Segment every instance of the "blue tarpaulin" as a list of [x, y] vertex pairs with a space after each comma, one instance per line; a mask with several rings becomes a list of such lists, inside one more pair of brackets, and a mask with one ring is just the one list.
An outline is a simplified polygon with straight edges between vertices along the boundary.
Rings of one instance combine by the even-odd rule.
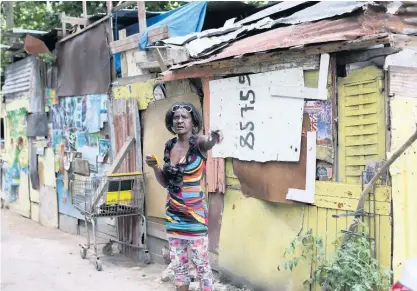
[[[188, 4], [173, 10], [174, 12], [160, 20], [154, 24], [148, 27], [146, 31], [142, 33], [139, 41], [139, 45], [140, 49], [144, 50], [148, 43], [148, 31], [156, 28], [164, 26], [168, 26], [169, 32], [170, 37], [184, 36], [196, 32], [200, 32], [203, 26], [206, 13], [207, 1], [202, 2], [192, 2]], [[151, 18], [163, 17], [164, 14]]]
[[[163, 26], [168, 26], [170, 37], [184, 36], [196, 32], [201, 32], [204, 23], [208, 1], [200, 1], [198, 2], [192, 2], [170, 11], [147, 19], [147, 30], [142, 34], [138, 44], [141, 50], [144, 50], [148, 44], [148, 31]], [[129, 36], [139, 32], [139, 27], [137, 23], [130, 26], [126, 27], [126, 35]], [[114, 54], [115, 67], [117, 72], [121, 72], [120, 53]]]

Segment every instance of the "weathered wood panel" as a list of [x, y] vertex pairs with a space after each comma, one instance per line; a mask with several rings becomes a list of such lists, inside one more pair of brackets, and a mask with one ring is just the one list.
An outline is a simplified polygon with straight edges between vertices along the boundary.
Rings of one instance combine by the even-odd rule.
[[406, 97], [417, 98], [417, 68], [406, 67], [396, 66], [389, 66], [389, 95], [394, 97]]
[[[269, 90], [269, 85], [283, 85], [304, 87], [304, 80], [302, 67], [292, 69], [282, 70], [259, 74], [249, 75], [210, 81], [210, 93], [211, 97], [210, 110], [210, 126], [224, 131], [224, 141], [213, 149], [213, 157], [233, 157], [241, 160], [262, 162], [271, 161], [282, 161], [295, 162], [299, 160], [304, 102], [304, 98], [286, 98], [271, 96]], [[271, 134], [272, 128], [275, 134]]]
[[[143, 149], [144, 155], [155, 154], [162, 160], [164, 148], [164, 146], [168, 139], [173, 138], [173, 135], [165, 128], [164, 118], [166, 113], [171, 107], [173, 103], [181, 101], [187, 101], [193, 103], [197, 109], [201, 111], [201, 106], [199, 96], [192, 94], [184, 94], [176, 97], [172, 97], [157, 101], [149, 105], [143, 116], [144, 128], [143, 141]], [[144, 170], [146, 185], [146, 198], [147, 216], [165, 218], [165, 208], [166, 190], [156, 181], [153, 170], [145, 164], [144, 166]]]
[[[385, 99], [383, 93], [383, 72], [375, 67], [371, 66], [360, 70], [354, 70], [352, 74], [340, 80], [339, 85], [339, 171], [339, 178], [341, 182], [352, 184], [361, 184], [363, 173], [367, 160], [380, 161], [385, 158]], [[368, 145], [377, 145], [378, 149], [377, 154], [373, 154], [372, 149]], [[352, 155], [352, 152], [357, 152], [362, 151], [364, 155]]]
[[[209, 192], [216, 192], [225, 193], [225, 163], [224, 159], [220, 158], [213, 158], [210, 150], [208, 154], [206, 166], [206, 181], [208, 189], [206, 190]], [[209, 84], [210, 78], [206, 78], [201, 82], [203, 83], [204, 101], [203, 107], [204, 127], [205, 134], [208, 134], [210, 131], [210, 103], [211, 98]]]

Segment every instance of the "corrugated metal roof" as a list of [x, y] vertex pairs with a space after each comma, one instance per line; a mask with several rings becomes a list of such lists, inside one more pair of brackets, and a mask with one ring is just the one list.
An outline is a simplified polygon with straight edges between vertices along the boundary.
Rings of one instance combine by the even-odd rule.
[[277, 13], [282, 12], [300, 5], [309, 2], [307, 1], [284, 1], [282, 2], [277, 4], [260, 11], [236, 23], [239, 24], [245, 24], [259, 20]]
[[273, 24], [273, 20], [269, 18], [265, 18], [251, 25], [241, 27], [241, 28], [230, 33], [218, 36], [212, 37], [206, 37], [198, 38], [186, 44], [186, 48], [188, 51], [190, 56], [195, 58], [203, 56], [207, 54], [211, 54], [215, 49], [229, 43], [230, 41], [235, 40], [251, 31], [256, 30], [269, 29]]
[[358, 9], [363, 8], [369, 5], [371, 3], [362, 1], [360, 2], [354, 1], [350, 2], [336, 1], [328, 1], [324, 2], [320, 2], [313, 6], [304, 9], [288, 17], [276, 20], [276, 23], [289, 24], [297, 24], [307, 22], [315, 21], [337, 16], [352, 12]]
[[[305, 46], [313, 44], [340, 41], [354, 40], [362, 37], [376, 35], [383, 33], [414, 34], [417, 33], [417, 25], [411, 24], [404, 21], [404, 15], [394, 15], [381, 12], [375, 12], [370, 9], [361, 14], [332, 20], [328, 19], [315, 22], [311, 22], [277, 28], [236, 41], [229, 46], [225, 48], [219, 53], [207, 59], [171, 67], [172, 70], [196, 64], [200, 64], [227, 58], [239, 56], [246, 54], [263, 52], [271, 50]], [[204, 48], [207, 50], [208, 45]]]
[[[285, 24], [292, 24], [315, 21], [349, 13], [368, 5], [368, 2], [358, 2], [320, 2], [314, 6], [308, 7], [288, 17], [277, 19], [275, 21], [268, 17], [260, 18], [264, 15], [270, 15], [276, 12], [290, 9], [306, 2], [284, 2], [268, 8], [257, 13], [235, 24], [231, 27], [214, 29], [181, 37], [172, 38], [162, 41], [168, 45], [185, 45], [191, 57], [198, 58], [208, 55], [207, 52], [211, 54], [233, 42], [238, 39], [243, 37], [253, 30], [263, 30], [272, 28], [273, 26]], [[251, 22], [258, 19], [262, 19], [250, 25], [242, 26], [242, 24]], [[269, 11], [267, 10], [274, 8], [274, 10]]]
[[7, 97], [21, 92], [29, 91], [31, 87], [31, 83], [33, 72], [35, 57], [28, 57], [24, 59], [14, 63], [8, 66], [5, 71], [5, 82], [3, 88], [2, 86], [2, 91], [3, 95]]
[[[336, 2], [321, 2], [303, 9], [287, 17], [274, 20], [267, 17], [249, 26], [242, 26], [240, 21], [231, 27], [216, 29], [182, 37], [181, 39], [170, 39], [164, 40], [166, 45], [181, 45], [186, 47], [192, 57], [200, 59], [186, 64], [172, 66], [171, 70], [193, 65], [205, 63], [226, 58], [241, 56], [245, 54], [263, 52], [271, 50], [305, 46], [313, 44], [340, 41], [354, 40], [362, 37], [388, 33], [411, 35], [417, 34], [417, 7], [416, 2], [402, 2], [398, 5], [394, 5], [389, 2]], [[259, 12], [263, 12], [267, 15], [267, 10], [276, 7], [291, 7], [290, 3], [283, 2]], [[273, 26], [281, 26], [287, 24], [292, 24], [286, 27], [280, 27], [270, 30]], [[256, 19], [262, 14], [255, 14], [248, 18]], [[269, 30], [255, 34], [255, 30]], [[255, 35], [245, 38], [250, 33]], [[213, 57], [202, 59], [211, 55]]]

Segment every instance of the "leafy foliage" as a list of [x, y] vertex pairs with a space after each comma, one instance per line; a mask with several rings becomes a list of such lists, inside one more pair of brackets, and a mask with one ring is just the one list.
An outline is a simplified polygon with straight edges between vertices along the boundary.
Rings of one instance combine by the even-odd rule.
[[[79, 17], [83, 14], [82, 1], [13, 1], [13, 11], [14, 27], [37, 30], [49, 31], [50, 30], [57, 27], [61, 27], [60, 16], [63, 12], [68, 16]], [[154, 2], [149, 1], [145, 2], [147, 11], [168, 11], [187, 3], [182, 1], [158, 1]], [[105, 1], [87, 1], [87, 9], [88, 15], [107, 12], [106, 3]], [[2, 31], [6, 31], [6, 5], [3, 0], [1, 3], [1, 27]], [[1, 51], [1, 68], [5, 67], [9, 58], [7, 56], [5, 51]], [[1, 40], [1, 44], [7, 44], [8, 39], [2, 35]], [[113, 7], [117, 5], [120, 1], [113, 1]], [[135, 8], [135, 4], [128, 8]]]
[[[290, 243], [290, 247], [284, 252], [284, 257], [292, 256], [292, 258], [284, 262], [283, 269], [292, 271], [303, 260], [311, 262], [316, 266], [316, 270], [312, 274], [311, 278], [305, 282], [305, 285], [313, 284], [317, 283], [327, 290], [342, 291], [347, 291], [388, 290], [391, 276], [391, 271], [381, 272], [378, 262], [372, 255], [374, 247], [374, 243], [369, 241], [369, 235], [367, 229], [363, 226], [364, 232], [351, 235], [343, 247], [338, 247], [332, 258], [328, 259], [326, 256], [322, 238], [313, 234], [311, 229], [304, 234], [298, 236]], [[338, 246], [341, 241], [337, 241], [333, 243]], [[301, 253], [300, 255], [296, 256], [297, 253]]]

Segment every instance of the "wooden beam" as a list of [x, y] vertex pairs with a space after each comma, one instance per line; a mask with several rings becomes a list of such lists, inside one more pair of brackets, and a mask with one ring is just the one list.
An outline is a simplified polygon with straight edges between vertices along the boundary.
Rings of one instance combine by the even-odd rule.
[[65, 39], [66, 33], [66, 24], [63, 20], [62, 22], [62, 19], [65, 18], [65, 12], [62, 12], [61, 15], [62, 32], [62, 34]]
[[[109, 19], [110, 17], [110, 15], [108, 15], [104, 17], [88, 26], [81, 30], [77, 32], [67, 36], [60, 40], [58, 43], [62, 43], [84, 32], [96, 26]], [[65, 29], [64, 27], [63, 25], [63, 29]]]
[[145, 31], [147, 27], [146, 20], [146, 14], [145, 1], [139, 1], [137, 2], [138, 10], [138, 18], [139, 28], [139, 32], [141, 32]]
[[390, 44], [392, 41], [389, 34], [385, 33], [380, 33], [382, 34], [378, 34], [362, 37], [358, 39], [349, 41], [342, 41], [330, 43], [319, 45], [312, 45], [301, 49], [305, 54], [310, 55], [343, 51], [367, 48], [373, 46], [381, 44]]
[[168, 33], [169, 30], [167, 25], [159, 27], [158, 27], [148, 31], [148, 36], [154, 36], [166, 33]]
[[106, 1], [107, 15], [110, 15], [112, 11], [113, 6], [113, 2], [111, 1]]
[[141, 75], [129, 77], [120, 78], [115, 80], [112, 84], [113, 87], [117, 87], [131, 84], [135, 83], [142, 82], [156, 78], [156, 74], [147, 74], [145, 75]]
[[167, 71], [168, 69], [164, 62], [164, 60], [159, 49], [157, 48], [156, 47], [153, 51], [154, 54], [160, 67], [162, 72]]
[[158, 27], [154, 29], [148, 31], [148, 43], [153, 43], [165, 39], [169, 38], [169, 30], [167, 24], [166, 26]]
[[[120, 57], [121, 61], [121, 73], [122, 77], [127, 77], [128, 75], [128, 65], [127, 60], [126, 53], [121, 53]], [[119, 31], [119, 39], [121, 39], [122, 40], [126, 38], [126, 29], [124, 29]]]
[[284, 51], [282, 52], [275, 52], [246, 56], [239, 58], [210, 62], [200, 65], [196, 65], [172, 71], [165, 72], [161, 79], [164, 81], [170, 81], [191, 78], [198, 78], [219, 75], [229, 75], [255, 73], [261, 73], [276, 70], [299, 67], [303, 67], [304, 70], [315, 70], [319, 69], [319, 55], [311, 55], [307, 56], [301, 52], [294, 52]]
[[125, 2], [119, 5], [118, 5], [111, 9], [111, 13], [112, 11], [113, 13], [123, 9], [129, 6], [133, 5], [137, 3], [137, 1], [125, 1]]
[[417, 49], [417, 36], [405, 35], [400, 35], [392, 34], [391, 37], [391, 44], [395, 47], [400, 48]]
[[112, 54], [115, 54], [124, 51], [139, 47], [138, 46], [138, 42], [140, 38], [140, 33], [126, 37], [125, 39], [121, 39], [117, 41], [114, 41], [110, 43], [110, 49]]
[[384, 47], [382, 48], [362, 50], [343, 52], [337, 54], [337, 64], [342, 65], [350, 64], [352, 63], [369, 61], [370, 60], [377, 57], [385, 56], [397, 53], [402, 50], [400, 48], [390, 47]]
[[63, 14], [61, 17], [61, 22], [65, 22], [67, 25], [67, 23], [73, 25], [81, 25], [86, 26], [90, 24], [90, 21], [86, 18], [81, 18], [66, 16], [63, 12]]
[[[160, 63], [157, 61], [151, 61], [149, 62], [142, 62], [136, 63], [138, 68], [143, 69], [153, 69], [160, 68]], [[175, 63], [174, 62], [173, 60], [164, 60], [163, 62], [165, 67], [170, 66], [171, 66]], [[163, 72], [165, 71], [160, 71]]]
[[319, 75], [318, 88], [316, 99], [321, 100], [327, 100], [327, 95], [328, 91], [327, 90], [328, 76], [330, 61], [330, 55], [327, 53], [323, 53], [325, 54], [321, 54], [320, 61]]
[[[122, 39], [117, 40], [110, 43], [110, 47], [112, 54], [113, 54], [128, 50], [138, 47], [138, 43], [141, 37], [141, 33], [139, 33], [129, 36], [122, 40]], [[148, 42], [151, 43], [165, 39], [169, 37], [168, 30], [168, 28], [164, 26], [164, 27], [153, 29], [155, 30], [150, 30], [148, 33]]]
[[87, 1], [85, 0], [82, 1], [83, 11], [83, 17], [86, 18], [88, 17], [87, 8]]

